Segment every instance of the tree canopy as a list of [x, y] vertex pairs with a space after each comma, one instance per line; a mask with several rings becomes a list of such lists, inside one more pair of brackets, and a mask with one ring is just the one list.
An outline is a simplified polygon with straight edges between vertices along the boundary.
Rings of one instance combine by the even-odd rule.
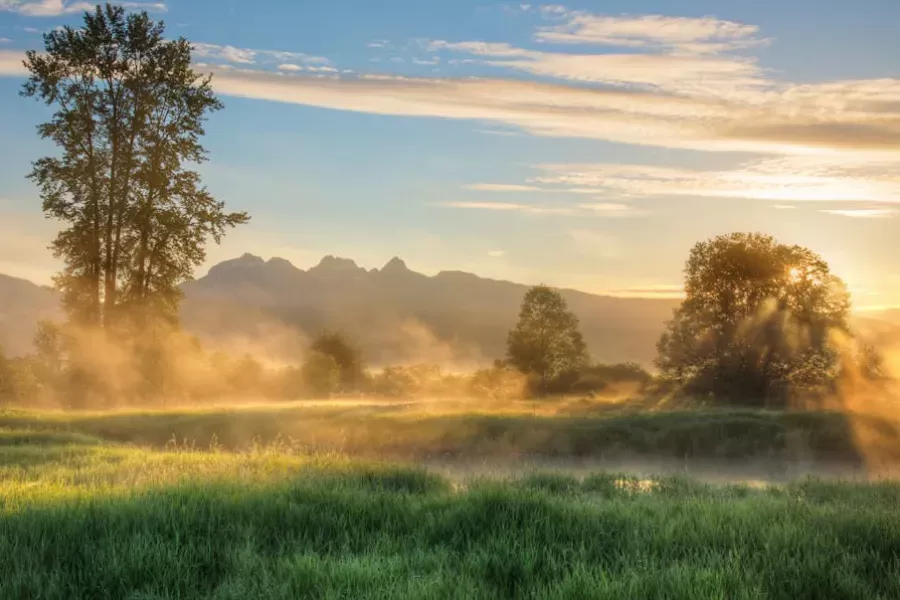
[[309, 349], [311, 353], [332, 358], [338, 370], [338, 383], [343, 389], [348, 390], [354, 389], [364, 382], [365, 374], [361, 352], [341, 333], [328, 331], [324, 331], [314, 339]]
[[685, 298], [659, 341], [657, 364], [663, 375], [686, 385], [695, 392], [712, 394], [722, 400], [765, 403], [783, 402], [793, 390], [827, 387], [833, 381], [840, 366], [835, 336], [849, 335], [850, 296], [843, 281], [831, 272], [826, 262], [817, 254], [801, 246], [780, 244], [771, 236], [754, 233], [732, 233], [701, 242], [694, 246], [685, 267]]
[[64, 223], [51, 248], [66, 266], [55, 282], [72, 321], [91, 326], [144, 325], [150, 316], [174, 323], [180, 297], [179, 284], [192, 276], [193, 269], [205, 261], [205, 244], [210, 238], [218, 243], [226, 229], [248, 221], [246, 213], [230, 213], [202, 186], [199, 175], [186, 167], [206, 160], [206, 152], [201, 143], [206, 115], [223, 107], [210, 88], [210, 77], [197, 74], [191, 67], [191, 47], [187, 39], [165, 40], [163, 22], [153, 22], [145, 12], [127, 14], [123, 7], [107, 4], [85, 14], [83, 27], [62, 26], [44, 35], [45, 52], [28, 51], [25, 65], [30, 75], [21, 92], [56, 109], [49, 121], [38, 126], [39, 135], [56, 143], [60, 154], [36, 160], [29, 177], [39, 186], [45, 215]]
[[534, 378], [534, 385], [540, 393], [558, 390], [572, 383], [588, 360], [586, 346], [578, 327], [578, 319], [568, 308], [566, 302], [558, 292], [544, 285], [538, 285], [528, 290], [524, 297], [516, 327], [507, 336], [507, 354], [509, 363], [519, 371]]

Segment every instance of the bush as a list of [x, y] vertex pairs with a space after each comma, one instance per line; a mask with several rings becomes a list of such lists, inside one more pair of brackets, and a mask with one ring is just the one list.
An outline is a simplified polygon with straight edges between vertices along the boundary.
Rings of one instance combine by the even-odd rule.
[[620, 384], [637, 384], [642, 390], [653, 381], [653, 376], [638, 364], [633, 363], [605, 364], [600, 363], [582, 369], [577, 381], [573, 385], [571, 391], [578, 393], [589, 393], [602, 391], [611, 385]]
[[529, 392], [529, 380], [527, 376], [513, 369], [495, 364], [492, 368], [479, 370], [474, 373], [470, 380], [468, 388], [469, 393], [477, 397], [500, 399], [512, 399], [525, 397]]

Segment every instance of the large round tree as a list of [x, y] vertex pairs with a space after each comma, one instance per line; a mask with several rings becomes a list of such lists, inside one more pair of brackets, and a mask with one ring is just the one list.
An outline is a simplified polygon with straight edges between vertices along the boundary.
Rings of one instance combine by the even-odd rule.
[[792, 393], [801, 389], [827, 388], [833, 383], [840, 367], [835, 338], [849, 334], [848, 321], [850, 298], [844, 282], [831, 272], [826, 262], [817, 254], [801, 246], [780, 244], [771, 236], [753, 233], [732, 233], [698, 243], [693, 247], [685, 268], [685, 298], [659, 342], [657, 365], [664, 376], [682, 383], [692, 392], [713, 395], [718, 401], [773, 405], [782, 405]]
[[540, 285], [529, 289], [524, 298], [516, 328], [509, 332], [507, 343], [508, 362], [521, 372], [532, 377], [534, 386], [539, 393], [562, 391], [576, 379], [580, 371], [587, 363], [586, 345], [578, 328], [578, 319], [568, 308], [566, 302], [558, 292], [546, 286]]

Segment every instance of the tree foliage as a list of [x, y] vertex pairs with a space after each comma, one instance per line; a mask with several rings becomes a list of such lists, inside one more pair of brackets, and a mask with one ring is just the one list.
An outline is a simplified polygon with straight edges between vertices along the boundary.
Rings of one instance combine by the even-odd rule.
[[361, 352], [342, 333], [326, 331], [315, 338], [310, 347], [310, 352], [331, 357], [337, 366], [339, 375], [339, 386], [346, 390], [357, 389], [365, 380], [365, 374]]
[[837, 336], [849, 337], [848, 319], [850, 300], [846, 287], [820, 256], [805, 248], [780, 244], [771, 236], [753, 233], [733, 233], [698, 243], [693, 247], [685, 268], [685, 299], [659, 341], [657, 365], [665, 376], [687, 385], [695, 392], [710, 394], [723, 401], [766, 403], [783, 403], [791, 393], [800, 389], [819, 389], [831, 385], [840, 367], [839, 352], [835, 344]]
[[319, 352], [311, 352], [301, 368], [301, 376], [306, 390], [314, 396], [328, 397], [337, 391], [341, 381], [341, 368], [333, 356]]
[[206, 116], [222, 107], [210, 88], [210, 77], [197, 74], [191, 67], [191, 47], [186, 39], [165, 40], [163, 23], [150, 20], [146, 13], [127, 14], [122, 7], [106, 4], [85, 15], [81, 28], [63, 26], [44, 35], [45, 52], [28, 51], [25, 66], [30, 74], [22, 90], [23, 96], [35, 98], [56, 109], [51, 119], [37, 128], [41, 137], [55, 142], [60, 154], [36, 160], [29, 177], [39, 186], [45, 215], [64, 223], [51, 248], [65, 267], [55, 280], [72, 321], [91, 326], [142, 325], [151, 315], [174, 323], [180, 296], [178, 284], [191, 277], [193, 269], [205, 260], [204, 244], [211, 238], [218, 243], [226, 229], [248, 221], [246, 213], [228, 213], [201, 184], [199, 175], [186, 167], [206, 160], [206, 152], [200, 142]]
[[586, 345], [578, 328], [578, 319], [568, 308], [566, 302], [558, 292], [544, 285], [532, 287], [525, 295], [516, 327], [508, 333], [507, 344], [508, 363], [521, 372], [532, 377], [537, 392], [544, 393], [554, 391], [562, 391], [576, 379], [579, 372], [588, 361]]

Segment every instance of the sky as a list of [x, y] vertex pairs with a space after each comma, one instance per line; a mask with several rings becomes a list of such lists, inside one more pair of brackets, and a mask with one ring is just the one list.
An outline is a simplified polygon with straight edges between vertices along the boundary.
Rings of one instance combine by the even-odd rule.
[[[248, 252], [265, 257], [281, 256], [306, 269], [328, 254], [351, 258], [365, 268], [377, 268], [396, 255], [417, 271], [464, 270], [490, 277], [626, 296], [670, 296], [679, 294], [684, 262], [695, 242], [732, 231], [761, 231], [819, 252], [850, 287], [858, 309], [900, 305], [900, 81], [900, 3], [895, 0], [756, 0], [750, 3], [715, 0], [610, 0], [549, 5], [479, 0], [334, 0], [326, 2], [207, 0], [125, 3], [165, 21], [169, 37], [185, 36], [193, 43], [196, 70], [213, 74], [213, 85], [226, 107], [208, 121], [205, 142], [211, 159], [199, 168], [208, 189], [231, 208], [251, 212], [253, 220], [210, 249], [207, 265]], [[58, 266], [46, 248], [57, 226], [43, 218], [36, 188], [25, 177], [32, 161], [55, 150], [35, 134], [50, 109], [20, 95], [23, 51], [42, 48], [42, 33], [61, 25], [78, 25], [89, 3], [76, 0], [0, 0], [0, 272], [46, 284]]]

